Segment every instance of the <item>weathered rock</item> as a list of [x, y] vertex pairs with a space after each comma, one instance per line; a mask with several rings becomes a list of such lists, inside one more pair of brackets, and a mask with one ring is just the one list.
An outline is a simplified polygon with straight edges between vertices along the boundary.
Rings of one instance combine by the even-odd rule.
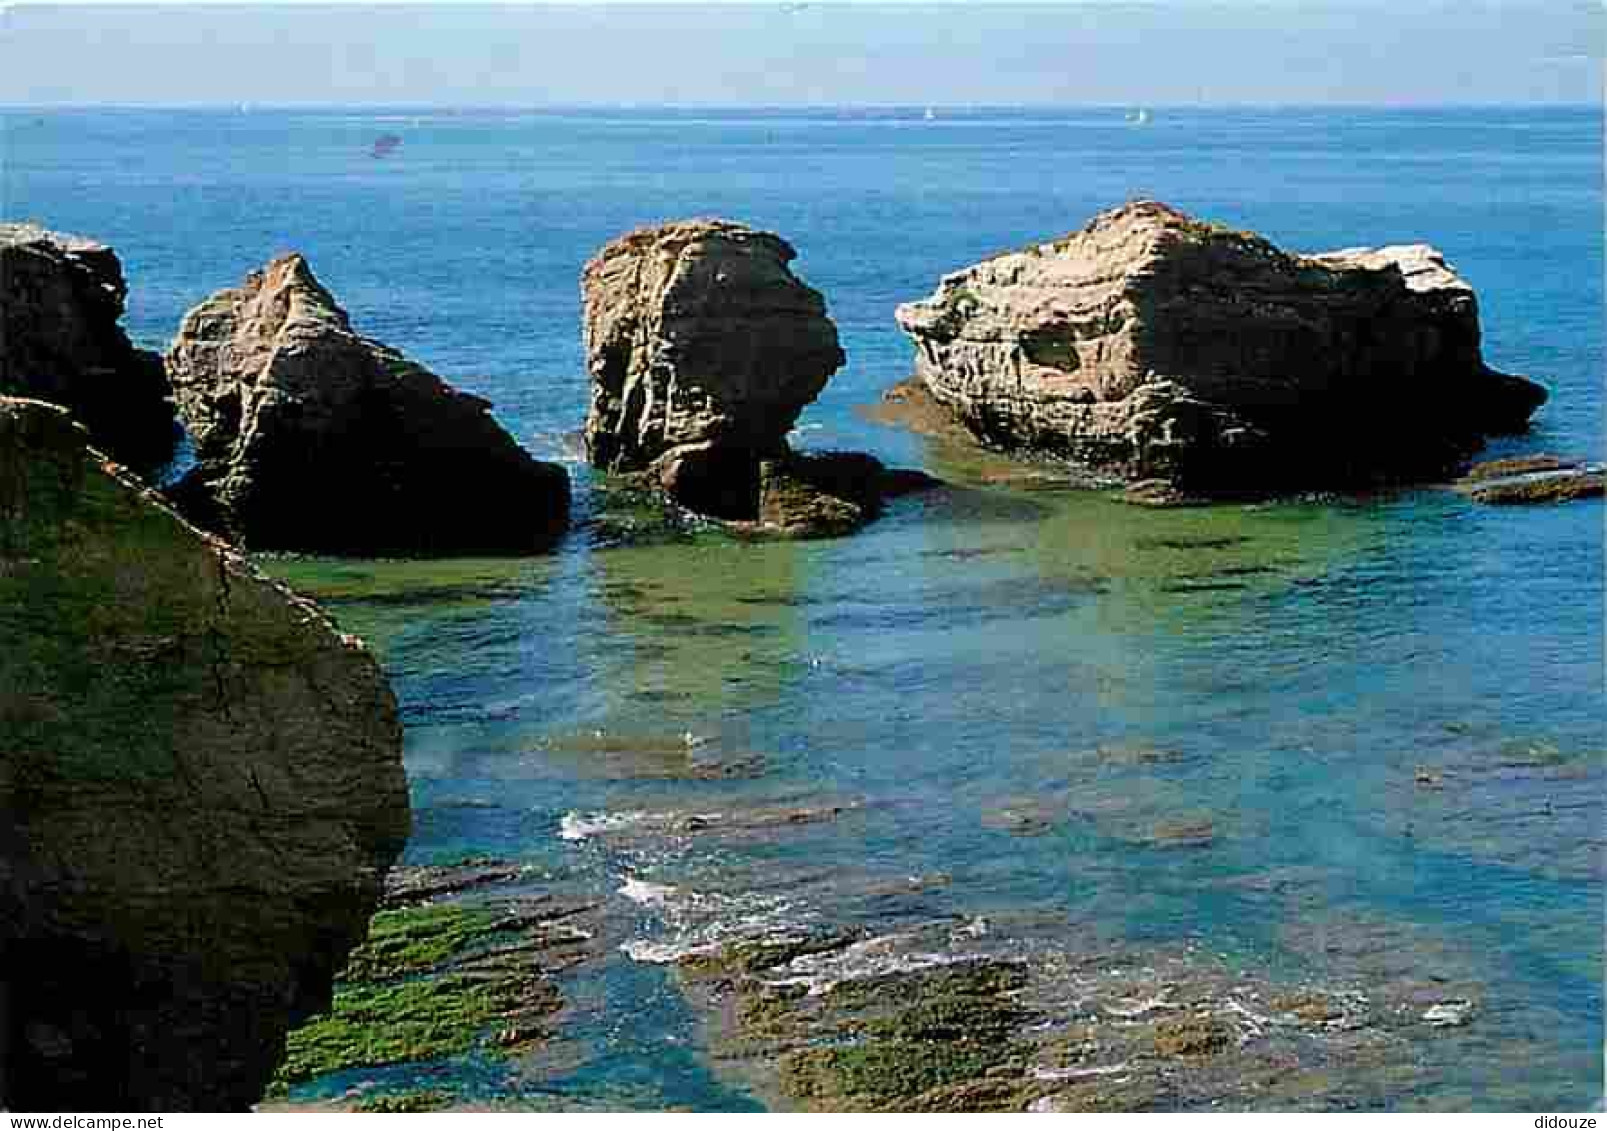
[[1575, 470], [1581, 466], [1578, 461], [1547, 454], [1512, 457], [1481, 462], [1470, 467], [1461, 478], [1463, 483], [1475, 483], [1536, 473]]
[[187, 314], [166, 358], [179, 410], [195, 442], [198, 465], [172, 493], [177, 504], [195, 521], [238, 538], [253, 548], [356, 554], [400, 553], [430, 555], [531, 552], [549, 546], [568, 524], [569, 482], [563, 468], [534, 459], [496, 423], [485, 400], [453, 389], [399, 352], [358, 334], [300, 255], [291, 254], [250, 275], [239, 289], [219, 291]]
[[111, 248], [82, 237], [48, 231], [31, 224], [0, 224], [0, 396], [37, 398], [64, 406], [91, 431], [96, 443], [120, 461], [145, 474], [170, 461], [179, 433], [159, 356], [133, 347], [120, 324], [127, 290], [119, 259]]
[[786, 441], [803, 408], [813, 401], [845, 358], [821, 295], [797, 278], [788, 267], [797, 252], [781, 237], [723, 220], [690, 220], [632, 232], [607, 244], [586, 267], [582, 282], [591, 402], [584, 433], [593, 465], [612, 472], [639, 473], [682, 506], [703, 515], [743, 524], [742, 529], [795, 537], [832, 536], [849, 532], [878, 514], [884, 497], [914, 489], [911, 473], [891, 473], [871, 457], [853, 453], [794, 454]]
[[857, 452], [794, 453], [761, 462], [759, 473], [759, 525], [766, 530], [787, 537], [826, 537], [850, 532], [880, 514], [885, 499], [937, 487], [937, 481], [924, 473], [907, 469], [889, 469], [876, 458]]
[[1190, 493], [1231, 494], [1442, 476], [1493, 433], [1521, 430], [1547, 394], [1536, 383], [1490, 370], [1482, 360], [1475, 294], [1434, 249], [1421, 245], [1303, 256], [1284, 253], [1260, 237], [1200, 222], [1162, 204], [1145, 200], [1103, 213], [1078, 233], [946, 275], [932, 298], [898, 307], [897, 320], [917, 345], [917, 377], [981, 439], [996, 446], [1051, 452], [1124, 481], [1160, 478]]
[[365, 931], [389, 866], [409, 834], [409, 809], [396, 704], [378, 665], [358, 640], [341, 635], [316, 607], [263, 578], [232, 550], [188, 526], [131, 476], [88, 447], [88, 434], [55, 405], [0, 398], [0, 839], [0, 1106], [16, 1110], [239, 1110], [257, 1100], [279, 1061], [289, 1025], [327, 1005], [334, 975]]
[[1607, 493], [1607, 469], [1547, 455], [1489, 461], [1472, 466], [1456, 485], [1457, 489], [1479, 502], [1496, 505], [1515, 505], [1563, 502], [1586, 498], [1600, 497]]
[[759, 459], [780, 454], [801, 410], [813, 401], [845, 358], [822, 297], [789, 270], [797, 252], [781, 237], [722, 220], [691, 220], [632, 232], [607, 244], [584, 270], [585, 342], [592, 384], [585, 438], [590, 459], [597, 467], [617, 471], [643, 470], [656, 465], [688, 506], [725, 517], [748, 518], [752, 510], [739, 501], [736, 514], [719, 494], [727, 462], [754, 469]]

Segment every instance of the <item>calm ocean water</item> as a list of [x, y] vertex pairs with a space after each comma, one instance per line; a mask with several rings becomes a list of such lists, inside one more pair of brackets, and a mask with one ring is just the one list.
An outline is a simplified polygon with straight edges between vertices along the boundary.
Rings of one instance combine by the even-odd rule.
[[[577, 987], [572, 1050], [538, 1087], [571, 1104], [752, 1106], [700, 1058], [695, 1021], [655, 957], [761, 920], [888, 917], [878, 882], [941, 875], [941, 892], [896, 913], [1032, 914], [1089, 924], [1137, 944], [1195, 939], [1252, 967], [1364, 978], [1376, 956], [1482, 988], [1480, 1023], [1441, 1051], [1431, 1081], [1383, 1098], [1393, 1106], [1583, 1107], [1602, 1097], [1603, 508], [1599, 501], [1536, 510], [1479, 508], [1446, 491], [1165, 513], [989, 482], [987, 466], [857, 416], [910, 366], [891, 308], [981, 255], [1076, 228], [1101, 207], [1148, 195], [1303, 250], [1421, 240], [1437, 244], [1480, 292], [1489, 362], [1542, 380], [1553, 393], [1532, 434], [1494, 448], [1603, 458], [1602, 114], [1586, 109], [1159, 110], [1140, 128], [1116, 110], [911, 112], [5, 111], [0, 212], [112, 242], [129, 272], [132, 335], [160, 349], [188, 306], [284, 249], [302, 250], [360, 327], [495, 403], [501, 420], [539, 455], [571, 461], [582, 519], [593, 505], [571, 436], [585, 414], [577, 273], [598, 246], [625, 228], [672, 217], [717, 214], [780, 231], [799, 248], [798, 273], [826, 294], [850, 360], [801, 422], [802, 444], [862, 448], [976, 488], [947, 499], [906, 502], [852, 540], [749, 546], [709, 535], [658, 545], [615, 545], [582, 527], [553, 557], [520, 563], [276, 562], [381, 650], [403, 703], [417, 820], [411, 861], [509, 855], [607, 904], [625, 948]], [[666, 836], [617, 847], [587, 831], [651, 814], [825, 802], [856, 808], [792, 840], [707, 848]], [[664, 770], [661, 752], [685, 738], [750, 770], [710, 782]], [[1168, 851], [1143, 834], [1166, 821], [1210, 821], [1210, 847]], [[1030, 803], [1054, 810], [1047, 836], [1015, 837], [993, 815]], [[470, 1062], [450, 1067], [463, 1087], [494, 1099], [522, 1086]], [[699, 894], [679, 905], [634, 899], [650, 883]], [[1091, 756], [1099, 748], [1167, 750], [1161, 761]], [[1449, 789], [1418, 789], [1417, 767], [1444, 773]], [[387, 132], [403, 141], [384, 161], [368, 154]]]

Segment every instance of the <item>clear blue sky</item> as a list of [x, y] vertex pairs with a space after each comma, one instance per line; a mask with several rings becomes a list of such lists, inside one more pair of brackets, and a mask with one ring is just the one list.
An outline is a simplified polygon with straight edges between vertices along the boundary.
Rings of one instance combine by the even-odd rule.
[[1602, 89], [1603, 8], [1596, 0], [1503, 2], [1423, 0], [1161, 0], [1151, 3], [1076, 2], [1034, 6], [973, 0], [965, 4], [776, 3], [495, 6], [476, 3], [395, 4], [11, 5], [0, 11], [0, 103], [722, 104], [727, 105], [868, 104], [1468, 103], [1599, 102]]

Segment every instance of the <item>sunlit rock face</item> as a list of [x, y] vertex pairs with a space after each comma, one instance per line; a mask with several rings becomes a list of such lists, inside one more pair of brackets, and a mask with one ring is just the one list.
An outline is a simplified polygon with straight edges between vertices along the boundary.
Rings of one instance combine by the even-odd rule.
[[1127, 481], [1158, 479], [1195, 492], [1246, 493], [1443, 476], [1491, 435], [1522, 429], [1547, 395], [1538, 384], [1492, 370], [1482, 361], [1476, 297], [1438, 251], [1425, 245], [1349, 250], [1313, 256], [1285, 253], [1257, 235], [1199, 221], [1163, 204], [1143, 200], [1101, 214], [1078, 233], [948, 274], [930, 298], [898, 307], [897, 322], [915, 341], [917, 376], [977, 437], [996, 446], [1048, 452]]
[[396, 350], [360, 335], [300, 254], [277, 258], [238, 287], [216, 293], [188, 313], [166, 357], [180, 413], [195, 443], [197, 464], [172, 497], [191, 520], [259, 549], [355, 554], [439, 555], [531, 552], [548, 548], [568, 525], [569, 483], [563, 468], [534, 459], [494, 420], [487, 401], [455, 389]]
[[584, 270], [585, 342], [592, 389], [584, 439], [593, 465], [611, 471], [653, 471], [673, 497], [695, 510], [725, 518], [752, 518], [756, 512], [760, 461], [785, 453], [787, 434], [845, 359], [821, 295], [793, 275], [794, 248], [779, 236], [723, 220], [691, 220], [631, 232], [607, 244]]

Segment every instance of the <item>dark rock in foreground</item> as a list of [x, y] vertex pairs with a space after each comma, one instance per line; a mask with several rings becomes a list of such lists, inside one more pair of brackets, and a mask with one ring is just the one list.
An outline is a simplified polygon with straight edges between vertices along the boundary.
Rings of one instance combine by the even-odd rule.
[[1497, 505], [1518, 505], [1562, 502], [1603, 496], [1607, 491], [1607, 471], [1599, 466], [1589, 467], [1556, 456], [1541, 455], [1491, 461], [1473, 466], [1455, 486], [1478, 502]]
[[395, 700], [376, 662], [356, 639], [341, 635], [316, 607], [261, 577], [239, 556], [185, 524], [139, 483], [90, 448], [87, 435], [62, 409], [36, 401], [0, 399], [0, 822], [0, 1106], [14, 1110], [240, 1110], [257, 1101], [280, 1059], [288, 1027], [327, 1005], [333, 977], [364, 934], [388, 869], [409, 833], [409, 809]]
[[1001, 447], [1049, 452], [1123, 481], [1163, 480], [1190, 494], [1233, 495], [1438, 478], [1452, 470], [1490, 434], [1521, 430], [1547, 396], [1540, 386], [1483, 364], [1475, 294], [1432, 247], [1416, 245], [1305, 256], [1284, 253], [1259, 236], [1203, 223], [1157, 202], [1138, 202], [1101, 214], [1081, 231], [1051, 243], [994, 258], [944, 277], [933, 297], [898, 307], [898, 322], [917, 344], [917, 376], [980, 440]]
[[582, 280], [591, 402], [584, 435], [591, 463], [607, 471], [640, 474], [681, 505], [696, 513], [787, 536], [830, 536], [848, 532], [876, 515], [883, 499], [881, 465], [866, 455], [799, 456], [789, 450], [787, 435], [845, 358], [822, 296], [791, 273], [795, 250], [781, 237], [722, 220], [691, 220], [633, 232], [611, 242], [587, 265]]
[[393, 349], [359, 335], [300, 255], [288, 255], [249, 276], [241, 288], [217, 293], [187, 314], [166, 359], [179, 410], [195, 442], [198, 465], [173, 492], [174, 501], [196, 522], [241, 540], [252, 548], [352, 554], [427, 555], [525, 553], [548, 547], [568, 525], [569, 485], [563, 468], [534, 459], [495, 422], [485, 400], [453, 389]]
[[91, 431], [96, 443], [120, 461], [142, 473], [152, 472], [171, 460], [179, 433], [159, 356], [133, 347], [120, 324], [127, 290], [120, 262], [114, 250], [94, 241], [25, 224], [0, 224], [0, 396], [36, 398], [64, 406]]
[[758, 521], [759, 529], [789, 537], [819, 537], [850, 533], [880, 514], [886, 499], [934, 488], [939, 482], [919, 471], [888, 468], [871, 455], [852, 452], [792, 453], [760, 463]]

